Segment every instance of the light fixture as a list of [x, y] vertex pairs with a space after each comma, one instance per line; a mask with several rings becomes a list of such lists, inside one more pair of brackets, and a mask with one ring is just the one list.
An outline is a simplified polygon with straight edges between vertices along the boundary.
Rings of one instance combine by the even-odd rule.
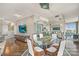
[[14, 14], [15, 17], [20, 18], [23, 16], [19, 14]]
[[48, 21], [48, 19], [44, 18], [40, 16], [41, 17], [39, 17], [41, 21], [49, 22]]
[[11, 23], [11, 26], [14, 26], [14, 23]]
[[45, 9], [49, 9], [49, 3], [40, 3], [41, 8]]
[[59, 17], [59, 15], [56, 15], [55, 18]]

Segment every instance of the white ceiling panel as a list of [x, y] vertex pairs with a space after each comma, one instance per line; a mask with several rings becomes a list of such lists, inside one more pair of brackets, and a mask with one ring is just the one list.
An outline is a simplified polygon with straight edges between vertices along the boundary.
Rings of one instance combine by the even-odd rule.
[[52, 18], [56, 15], [61, 15], [62, 14], [66, 17], [74, 17], [79, 15], [79, 4], [75, 3], [62, 3], [64, 4], [60, 3], [54, 3], [50, 4], [50, 9], [49, 10], [43, 9], [41, 8], [39, 4], [33, 3], [0, 3], [0, 17], [2, 17], [6, 19], [8, 19], [12, 21], [15, 21], [19, 18], [15, 17], [15, 14], [22, 15], [20, 16], [27, 17], [32, 15], [36, 15], [45, 17], [50, 19], [54, 19]]

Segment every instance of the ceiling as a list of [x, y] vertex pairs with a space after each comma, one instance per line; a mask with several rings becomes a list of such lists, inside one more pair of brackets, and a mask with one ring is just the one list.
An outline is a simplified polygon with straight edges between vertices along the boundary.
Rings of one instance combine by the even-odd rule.
[[[54, 19], [55, 21], [54, 17], [57, 15], [64, 15], [66, 17], [74, 17], [79, 15], [79, 4], [77, 3], [52, 3], [48, 5], [50, 5], [50, 9], [49, 10], [40, 8], [40, 5], [37, 3], [0, 3], [0, 18], [3, 18], [9, 20], [14, 21], [18, 20], [19, 15], [21, 17], [27, 17], [33, 15], [42, 16], [52, 20]], [[16, 16], [17, 14], [17, 18]]]

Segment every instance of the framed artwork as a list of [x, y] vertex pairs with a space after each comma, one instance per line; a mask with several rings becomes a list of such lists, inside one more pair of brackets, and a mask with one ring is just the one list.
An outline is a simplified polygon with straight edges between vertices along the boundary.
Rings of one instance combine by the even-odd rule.
[[24, 25], [19, 25], [19, 32], [22, 33], [26, 33], [27, 32], [25, 23]]

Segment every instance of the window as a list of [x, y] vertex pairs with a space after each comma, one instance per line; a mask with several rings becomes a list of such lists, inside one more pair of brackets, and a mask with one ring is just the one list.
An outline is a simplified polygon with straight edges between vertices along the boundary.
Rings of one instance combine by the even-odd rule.
[[42, 31], [42, 24], [35, 23], [35, 32], [37, 33], [41, 33]]
[[70, 23], [66, 23], [65, 25], [66, 35], [69, 35], [76, 34], [76, 29], [77, 31], [76, 26], [76, 22], [72, 22]]

